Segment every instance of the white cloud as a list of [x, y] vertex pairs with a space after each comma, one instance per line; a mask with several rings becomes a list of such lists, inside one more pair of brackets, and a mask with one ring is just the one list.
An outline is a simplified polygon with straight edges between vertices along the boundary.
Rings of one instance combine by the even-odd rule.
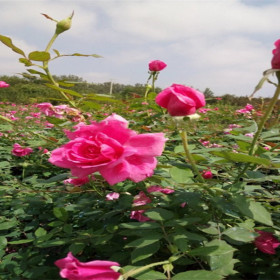
[[181, 0], [169, 1], [160, 1], [145, 0], [141, 1], [121, 1], [118, 6], [110, 5], [106, 6], [106, 11], [109, 15], [116, 30], [151, 40], [173, 40], [183, 38], [205, 36], [207, 37], [221, 35], [231, 32], [246, 33], [253, 33], [270, 32], [278, 30], [278, 26], [275, 23], [275, 19], [278, 18], [278, 10], [274, 7], [279, 5], [260, 7], [248, 6], [237, 0], [195, 1], [185, 1]]

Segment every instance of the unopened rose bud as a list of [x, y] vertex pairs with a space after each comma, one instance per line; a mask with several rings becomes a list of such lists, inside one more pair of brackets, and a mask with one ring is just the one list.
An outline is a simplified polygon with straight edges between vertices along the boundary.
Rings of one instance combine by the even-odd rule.
[[71, 27], [72, 22], [72, 18], [74, 14], [74, 10], [71, 15], [69, 17], [58, 22], [57, 21], [56, 29], [55, 33], [58, 35], [65, 31], [69, 30]]

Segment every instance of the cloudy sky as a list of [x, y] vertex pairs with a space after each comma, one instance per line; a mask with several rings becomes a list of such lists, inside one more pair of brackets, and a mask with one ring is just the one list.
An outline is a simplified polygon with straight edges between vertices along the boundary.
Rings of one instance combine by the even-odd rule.
[[[65, 18], [75, 11], [71, 29], [58, 37], [53, 46], [62, 54], [80, 53], [87, 54], [99, 54], [103, 58], [64, 57], [49, 63], [52, 74], [63, 75], [73, 74], [95, 83], [111, 81], [125, 84], [146, 83], [148, 75], [148, 62], [156, 59], [164, 61], [168, 66], [160, 73], [157, 85], [164, 88], [174, 83], [192, 86], [203, 91], [208, 87], [218, 96], [228, 93], [240, 96], [249, 96], [260, 79], [264, 70], [269, 69], [275, 41], [280, 38], [280, 0], [71, 0], [6, 0], [0, 0], [0, 34], [10, 37], [14, 44], [28, 53], [37, 50], [44, 50], [54, 32], [56, 23], [43, 17], [41, 13], [47, 14], [51, 17], [58, 20]], [[26, 68], [18, 62], [19, 56], [0, 42], [0, 75], [11, 75], [24, 72]], [[275, 87], [267, 83], [256, 96], [272, 96]]]

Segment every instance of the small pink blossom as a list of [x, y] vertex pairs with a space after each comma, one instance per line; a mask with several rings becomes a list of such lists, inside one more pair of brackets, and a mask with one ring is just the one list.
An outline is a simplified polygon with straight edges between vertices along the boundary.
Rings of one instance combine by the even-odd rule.
[[272, 54], [273, 52], [273, 57], [271, 63], [272, 69], [280, 69], [280, 39], [278, 39], [274, 44], [276, 48], [274, 50], [273, 48]]
[[116, 200], [119, 198], [120, 194], [116, 192], [110, 192], [112, 193], [109, 193], [106, 195], [106, 199], [107, 201]]
[[228, 127], [229, 128], [231, 129], [236, 128], [240, 128], [243, 126], [236, 124], [229, 124]]
[[209, 108], [201, 108], [197, 111], [200, 113], [206, 114], [207, 112], [213, 110]]
[[149, 192], [147, 193], [160, 192], [164, 194], [169, 194], [174, 193], [174, 190], [169, 188], [164, 188], [160, 186], [156, 185], [148, 187], [147, 191]]
[[212, 172], [210, 171], [212, 170], [204, 170], [202, 173], [202, 177], [205, 179], [211, 179], [213, 176]]
[[0, 81], [0, 88], [3, 88], [11, 86], [10, 85], [3, 81]]
[[246, 136], [252, 138], [254, 137], [254, 133], [247, 133], [243, 136]]
[[89, 182], [89, 178], [88, 177], [85, 177], [81, 178], [70, 178], [63, 181], [64, 184], [71, 184], [75, 186], [81, 186]]
[[157, 72], [163, 70], [167, 65], [162, 61], [158, 60], [154, 60], [150, 62], [149, 65], [149, 70], [153, 72]]
[[280, 243], [278, 239], [274, 237], [272, 233], [258, 230], [255, 231], [259, 234], [259, 236], [255, 238], [254, 243], [257, 248], [264, 253], [269, 254], [276, 254], [275, 248], [276, 249], [280, 244]]
[[65, 258], [57, 260], [55, 263], [56, 266], [60, 268], [60, 276], [69, 280], [115, 280], [119, 279], [121, 274], [112, 269], [112, 267], [120, 267], [119, 263], [110, 261], [105, 261], [99, 260], [87, 262], [81, 262], [73, 256], [70, 251]]
[[188, 204], [185, 202], [184, 202], [180, 204], [180, 207], [183, 208]]
[[[135, 196], [133, 202], [133, 206], [140, 206], [145, 205], [152, 202], [152, 200], [148, 197], [146, 195], [142, 190], [138, 195]], [[134, 210], [136, 211], [132, 211], [130, 217], [131, 219], [135, 219], [139, 221], [139, 222], [143, 222], [148, 221], [151, 219], [147, 217], [142, 214], [146, 211], [144, 210]]]
[[16, 156], [20, 157], [28, 155], [33, 152], [33, 149], [28, 147], [25, 148], [20, 145], [21, 144], [15, 143], [13, 146], [12, 154]]
[[246, 110], [251, 111], [254, 109], [253, 105], [249, 104], [248, 103], [245, 107]]

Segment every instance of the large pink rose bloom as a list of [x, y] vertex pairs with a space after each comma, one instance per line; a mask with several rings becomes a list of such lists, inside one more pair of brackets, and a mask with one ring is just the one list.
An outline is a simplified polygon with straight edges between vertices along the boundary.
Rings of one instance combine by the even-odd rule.
[[280, 39], [278, 40], [274, 43], [274, 44], [276, 48], [272, 51], [273, 55], [272, 62], [271, 60], [272, 69], [280, 69]]
[[135, 131], [128, 129], [128, 122], [120, 116], [114, 114], [100, 122], [93, 122], [89, 126], [82, 123], [77, 125], [75, 131], [66, 133], [68, 137], [71, 141], [53, 151], [49, 160], [53, 164], [57, 166], [70, 169], [73, 176], [80, 177], [84, 177], [95, 172], [99, 172], [110, 185], [129, 179], [135, 182], [139, 182], [152, 175], [157, 163], [156, 157], [161, 155], [166, 140], [163, 133], [137, 134]]
[[155, 100], [158, 105], [164, 108], [166, 108], [171, 116], [185, 116], [195, 114], [196, 110], [201, 107], [205, 106], [205, 99], [204, 94], [192, 88], [177, 84], [173, 84], [158, 94]]
[[149, 70], [155, 72], [153, 71], [157, 72], [162, 70], [168, 65], [162, 61], [158, 60], [154, 60], [150, 62], [149, 65]]
[[274, 237], [272, 233], [258, 230], [255, 231], [259, 234], [259, 236], [255, 238], [254, 243], [257, 248], [264, 253], [269, 254], [276, 254], [275, 248], [276, 249], [280, 244], [280, 243], [278, 239]]
[[120, 273], [115, 271], [110, 267], [114, 266], [119, 266], [119, 264], [115, 262], [98, 260], [94, 261], [86, 262], [85, 263], [81, 262], [73, 256], [71, 252], [69, 252], [66, 258], [61, 259], [56, 261], [55, 265], [60, 268], [60, 276], [69, 280], [116, 280], [120, 277]]

